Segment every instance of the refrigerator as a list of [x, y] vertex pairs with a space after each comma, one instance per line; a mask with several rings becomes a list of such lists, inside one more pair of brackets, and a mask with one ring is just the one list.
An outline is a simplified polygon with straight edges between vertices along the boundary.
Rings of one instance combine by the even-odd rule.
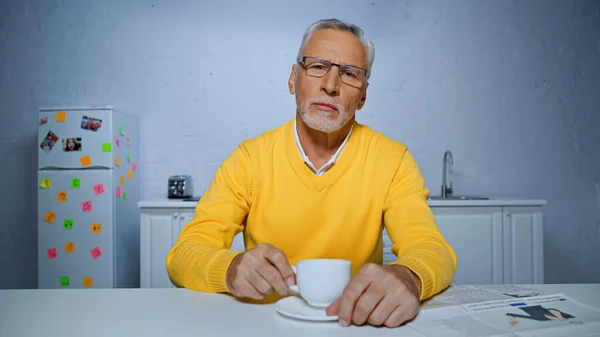
[[39, 108], [38, 145], [38, 288], [44, 289], [87, 288], [138, 288], [140, 276], [140, 218], [137, 206], [140, 196], [139, 136], [137, 117], [117, 110], [109, 106], [91, 106], [85, 107]]

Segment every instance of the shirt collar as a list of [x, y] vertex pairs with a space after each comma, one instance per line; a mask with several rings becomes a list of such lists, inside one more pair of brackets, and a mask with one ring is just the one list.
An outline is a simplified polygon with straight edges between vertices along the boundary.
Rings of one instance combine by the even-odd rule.
[[[336, 162], [343, 151], [353, 130], [353, 124], [349, 131], [344, 140], [334, 155], [330, 159], [323, 167], [322, 169], [331, 166]], [[294, 138], [299, 152], [304, 162], [308, 164], [312, 167], [312, 163], [306, 154], [300, 142], [298, 133], [297, 128], [297, 122], [295, 118], [294, 123]]]

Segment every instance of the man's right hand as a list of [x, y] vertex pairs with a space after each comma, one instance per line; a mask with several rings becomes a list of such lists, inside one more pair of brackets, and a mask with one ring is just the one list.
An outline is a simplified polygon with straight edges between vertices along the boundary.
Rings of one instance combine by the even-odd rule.
[[235, 257], [232, 261], [226, 273], [226, 284], [232, 294], [237, 297], [243, 298], [247, 297], [257, 300], [263, 299], [265, 295], [271, 294], [275, 291], [281, 295], [287, 295], [289, 291], [289, 286], [295, 284], [295, 275], [283, 251], [269, 244], [261, 243], [254, 248]]

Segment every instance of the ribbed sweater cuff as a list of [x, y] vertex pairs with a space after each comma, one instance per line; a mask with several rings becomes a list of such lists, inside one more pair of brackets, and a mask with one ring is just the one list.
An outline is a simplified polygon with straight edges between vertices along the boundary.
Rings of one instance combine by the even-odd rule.
[[397, 260], [391, 263], [392, 264], [402, 265], [406, 267], [416, 274], [420, 280], [421, 284], [421, 291], [420, 300], [422, 301], [428, 298], [432, 295], [433, 289], [433, 280], [431, 275], [426, 266], [424, 265], [418, 260], [412, 257], [400, 256]]
[[229, 267], [232, 261], [237, 255], [241, 254], [241, 252], [236, 252], [228, 250], [222, 250], [216, 257], [213, 261], [210, 269], [208, 275], [208, 283], [210, 287], [215, 292], [230, 292], [226, 284], [226, 274]]

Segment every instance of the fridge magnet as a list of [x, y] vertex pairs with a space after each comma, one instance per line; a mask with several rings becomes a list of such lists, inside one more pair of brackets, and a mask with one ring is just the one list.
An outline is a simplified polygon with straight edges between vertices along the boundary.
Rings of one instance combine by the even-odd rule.
[[110, 143], [103, 143], [102, 146], [102, 152], [108, 152], [108, 153], [112, 152], [112, 144]]
[[48, 120], [48, 117], [43, 117], [41, 118], [40, 119], [40, 124], [42, 125], [47, 124]]
[[64, 111], [60, 111], [56, 113], [56, 122], [65, 122], [66, 120], [66, 112]]
[[115, 159], [115, 165], [118, 167], [120, 167], [121, 163], [120, 162], [120, 157], [116, 156]]
[[80, 178], [72, 178], [71, 181], [71, 188], [77, 189], [80, 188]]
[[72, 230], [73, 226], [73, 220], [69, 219], [65, 219], [64, 222], [64, 229], [71, 230]]
[[130, 164], [131, 162], [131, 156], [129, 152], [128, 152], [127, 156], [127, 160]]
[[48, 259], [53, 259], [57, 258], [57, 252], [56, 248], [49, 248], [48, 250], [47, 248], [47, 253]]
[[128, 171], [128, 177], [131, 181], [132, 177], [132, 171], [130, 168]]
[[105, 192], [103, 185], [103, 184], [100, 183], [93, 186], [93, 188], [95, 195], [97, 195], [101, 194]]
[[87, 155], [82, 157], [81, 156], [80, 160], [82, 167], [86, 167], [92, 164], [91, 158]]
[[132, 162], [132, 171], [135, 172], [137, 167], [136, 162]]
[[44, 189], [49, 189], [51, 186], [51, 179], [47, 178], [43, 178], [41, 183], [40, 186]]
[[91, 212], [92, 210], [92, 202], [90, 201], [83, 201], [82, 204], [82, 211], [85, 212]]
[[122, 186], [126, 183], [125, 182], [124, 176], [120, 176], [120, 183]]
[[102, 225], [98, 223], [92, 223], [92, 225], [90, 227], [90, 232], [97, 234], [100, 234], [102, 227]]
[[82, 286], [85, 287], [89, 287], [87, 288], [93, 287], [93, 278], [91, 277], [83, 277]]
[[49, 211], [48, 211], [44, 217], [44, 220], [49, 223], [52, 224], [54, 221], [56, 216], [53, 212]]
[[127, 193], [125, 192], [123, 192], [123, 200], [127, 200]]
[[124, 127], [122, 126], [120, 126], [120, 134], [121, 136], [125, 136], [125, 134]]
[[57, 195], [58, 202], [60, 203], [64, 202], [68, 200], [68, 197], [66, 191], [60, 191], [62, 192], [58, 192]]
[[74, 242], [68, 242], [64, 244], [65, 252], [68, 253], [66, 254], [75, 252], [75, 249]]
[[62, 146], [63, 152], [67, 152], [82, 151], [82, 149], [81, 138], [65, 138], [67, 139], [62, 139]]
[[60, 276], [60, 285], [64, 287], [70, 285], [70, 281], [68, 276]]
[[130, 137], [126, 137], [126, 141], [127, 147], [130, 147], [131, 143], [130, 141]]
[[81, 125], [81, 129], [88, 130], [96, 132], [97, 130], [101, 128], [102, 124], [102, 120], [90, 117], [84, 116], [82, 118]]
[[50, 130], [44, 139], [40, 144], [40, 148], [46, 152], [47, 153], [49, 153], [52, 149], [58, 140], [60, 138]]
[[121, 186], [117, 186], [116, 189], [116, 195], [117, 197], [121, 197], [122, 195], [122, 190]]
[[118, 134], [115, 139], [115, 144], [118, 148], [120, 146], [120, 142]]
[[94, 260], [102, 256], [102, 253], [99, 247], [96, 247], [92, 249], [91, 248], [90, 253], [91, 255]]

